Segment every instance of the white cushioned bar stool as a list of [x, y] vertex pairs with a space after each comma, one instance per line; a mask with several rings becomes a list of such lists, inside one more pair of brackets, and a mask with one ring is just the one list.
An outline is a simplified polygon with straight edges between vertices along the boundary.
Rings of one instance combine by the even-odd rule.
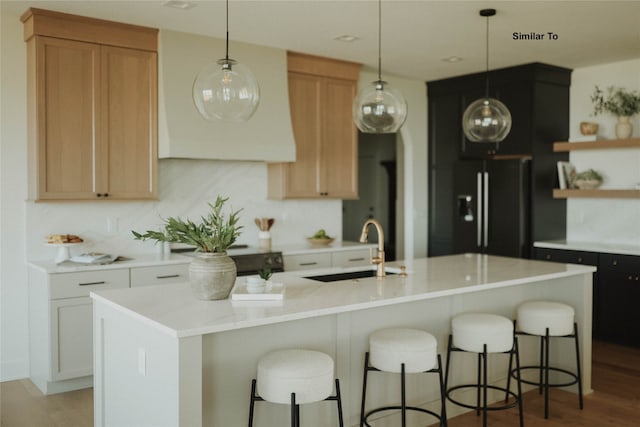
[[[453, 403], [459, 406], [476, 410], [477, 415], [483, 414], [483, 426], [487, 425], [487, 411], [503, 410], [518, 407], [520, 426], [524, 425], [522, 402], [521, 383], [517, 379], [517, 392], [512, 392], [509, 387], [509, 374], [507, 374], [507, 387], [502, 387], [488, 384], [487, 362], [489, 354], [496, 353], [510, 354], [510, 359], [515, 356], [516, 366], [519, 367], [519, 356], [517, 339], [514, 335], [514, 328], [512, 320], [499, 315], [484, 313], [464, 313], [454, 317], [451, 322], [452, 332], [449, 337], [445, 378], [446, 398]], [[468, 352], [477, 354], [477, 380], [475, 384], [465, 384], [449, 387], [449, 374], [451, 366], [451, 356], [453, 352]], [[476, 404], [463, 403], [458, 397], [451, 396], [458, 390], [464, 391], [468, 389], [476, 389]], [[488, 393], [490, 389], [505, 393], [505, 399], [503, 404], [489, 406]]]
[[[544, 416], [548, 419], [549, 409], [549, 387], [565, 387], [578, 384], [579, 409], [583, 409], [583, 399], [578, 331], [577, 323], [575, 323], [575, 312], [572, 306], [563, 303], [548, 301], [529, 301], [521, 304], [517, 307], [516, 335], [523, 335], [536, 336], [540, 338], [540, 352], [539, 365], [522, 366], [513, 370], [510, 360], [510, 371], [512, 377], [524, 383], [538, 386], [540, 394], [544, 393]], [[571, 338], [575, 339], [576, 373], [567, 370], [550, 366], [549, 359], [550, 338]], [[566, 375], [569, 379], [563, 382], [549, 382], [549, 376], [550, 371], [558, 372]], [[522, 375], [524, 370], [538, 370], [538, 381], [523, 379]]]
[[[249, 421], [248, 426], [252, 427], [255, 401], [262, 401], [291, 405], [291, 427], [300, 427], [300, 414], [299, 405], [327, 400], [335, 400], [337, 404], [339, 426], [343, 427], [342, 406], [339, 383], [337, 377], [334, 384], [334, 361], [329, 355], [316, 351], [300, 349], [286, 349], [271, 352], [259, 359], [257, 366], [257, 379], [252, 380]], [[335, 395], [331, 395], [335, 383]]]
[[[406, 427], [406, 419], [407, 411], [416, 411], [428, 414], [438, 419], [441, 426], [447, 426], [441, 358], [437, 351], [437, 341], [435, 337], [423, 330], [406, 328], [385, 328], [373, 332], [369, 337], [369, 351], [365, 353], [361, 410], [360, 426], [370, 426], [368, 419], [371, 415], [384, 411], [401, 410], [402, 427]], [[381, 407], [365, 412], [368, 372], [377, 371], [392, 373], [399, 373], [401, 377], [401, 405]], [[437, 373], [441, 400], [441, 407], [440, 414], [426, 409], [407, 405], [406, 400], [405, 376], [410, 373]]]

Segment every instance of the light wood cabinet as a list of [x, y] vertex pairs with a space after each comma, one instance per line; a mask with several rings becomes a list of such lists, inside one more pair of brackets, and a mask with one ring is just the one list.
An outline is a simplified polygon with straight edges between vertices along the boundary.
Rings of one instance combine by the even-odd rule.
[[[564, 152], [588, 150], [597, 150], [633, 148], [640, 148], [640, 138], [608, 140], [589, 142], [555, 142], [553, 145], [554, 152]], [[595, 189], [591, 190], [573, 189], [553, 189], [553, 198], [640, 198], [640, 189]]]
[[269, 177], [268, 198], [273, 199], [304, 198], [326, 198], [353, 199], [358, 197], [357, 166], [357, 129], [352, 120], [352, 102], [356, 95], [360, 65], [352, 63], [289, 52], [288, 57], [289, 96], [292, 122], [296, 144], [296, 161], [291, 163], [269, 163], [268, 170]]
[[157, 192], [157, 30], [30, 8], [23, 16], [28, 63], [29, 169], [29, 186], [30, 198], [40, 200], [156, 199]]

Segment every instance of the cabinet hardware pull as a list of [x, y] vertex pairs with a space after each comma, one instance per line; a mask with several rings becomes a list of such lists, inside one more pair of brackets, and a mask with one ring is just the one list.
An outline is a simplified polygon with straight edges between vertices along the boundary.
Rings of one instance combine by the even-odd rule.
[[579, 257], [578, 260], [579, 263], [582, 263], [582, 257]]
[[351, 258], [347, 260], [350, 262], [363, 261], [366, 259], [362, 257], [358, 258]]
[[299, 263], [300, 266], [307, 266], [316, 265], [319, 263], [315, 262], [307, 262], [305, 263]]
[[172, 275], [156, 276], [156, 279], [160, 279], [175, 278], [180, 277], [180, 275], [178, 274], [174, 274]]
[[628, 280], [633, 280], [633, 276], [629, 275], [628, 278]]
[[103, 281], [100, 281], [96, 282], [92, 282], [80, 283], [77, 285], [81, 286], [85, 286], [96, 285], [104, 284], [107, 282]]
[[546, 257], [547, 260], [551, 259], [551, 255], [549, 254], [547, 254]]

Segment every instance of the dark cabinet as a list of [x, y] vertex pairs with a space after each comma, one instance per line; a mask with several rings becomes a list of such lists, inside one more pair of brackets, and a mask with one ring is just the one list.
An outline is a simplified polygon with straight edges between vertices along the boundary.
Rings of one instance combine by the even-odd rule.
[[640, 257], [636, 256], [608, 254], [600, 254], [598, 285], [599, 295], [598, 299], [600, 327], [603, 339], [620, 344], [640, 347], [640, 312], [637, 307], [640, 300]]
[[553, 153], [553, 141], [567, 140], [569, 133], [569, 92], [572, 70], [538, 63], [489, 71], [489, 94], [505, 103], [512, 114], [512, 128], [505, 140], [498, 144], [469, 142], [462, 131], [462, 115], [468, 105], [485, 95], [486, 73], [481, 73], [427, 82], [428, 105], [429, 183], [429, 255], [434, 256], [455, 253], [454, 234], [454, 222], [457, 201], [454, 192], [454, 166], [457, 161], [468, 159], [481, 159], [485, 160], [518, 157], [532, 159], [527, 181], [531, 184], [527, 195], [531, 221], [526, 226], [529, 239], [527, 243], [531, 249], [534, 241], [565, 239], [566, 201], [552, 199], [552, 191], [556, 186], [556, 162], [562, 160], [568, 160], [568, 153]]
[[614, 343], [636, 347], [640, 347], [640, 329], [636, 326], [640, 324], [640, 311], [637, 307], [640, 297], [640, 256], [624, 255], [605, 253], [542, 248], [535, 248], [535, 259], [565, 263], [582, 264], [597, 266], [598, 270], [594, 275], [593, 285], [593, 338]]

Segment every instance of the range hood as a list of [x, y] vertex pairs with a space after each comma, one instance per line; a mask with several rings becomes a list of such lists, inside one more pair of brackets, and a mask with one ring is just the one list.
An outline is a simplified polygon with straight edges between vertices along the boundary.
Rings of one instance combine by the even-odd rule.
[[224, 57], [225, 41], [203, 36], [161, 29], [159, 37], [158, 72], [158, 152], [160, 158], [212, 159], [281, 162], [295, 160], [295, 147], [289, 105], [287, 74], [287, 55], [285, 50], [276, 49], [242, 43], [230, 42], [231, 57], [248, 66], [256, 76], [260, 85], [261, 100], [257, 110], [250, 120], [242, 123], [210, 122], [201, 117], [192, 101], [192, 87], [195, 77], [205, 65]]

